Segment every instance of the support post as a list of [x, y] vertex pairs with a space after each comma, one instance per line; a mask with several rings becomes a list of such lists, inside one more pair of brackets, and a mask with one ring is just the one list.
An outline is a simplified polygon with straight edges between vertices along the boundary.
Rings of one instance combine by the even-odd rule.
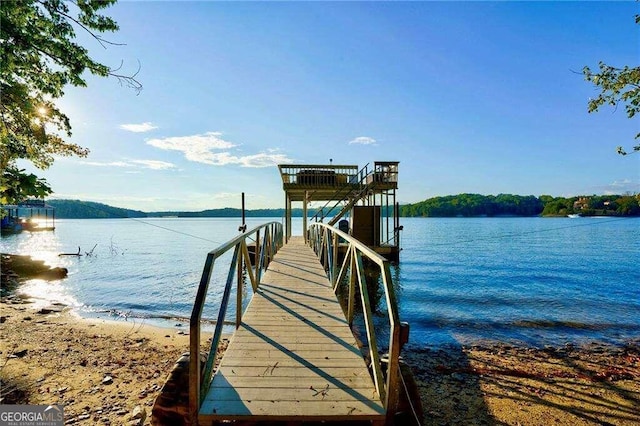
[[349, 325], [352, 325], [353, 323], [355, 312], [355, 294], [357, 273], [356, 270], [356, 249], [354, 245], [350, 243], [349, 252], [350, 257], [349, 284], [349, 292], [348, 301], [347, 318]]
[[289, 215], [288, 234], [288, 240], [291, 238], [292, 234], [292, 203], [290, 195], [288, 200], [289, 206]]
[[255, 275], [257, 284], [259, 287], [261, 280], [261, 276], [262, 274], [260, 261], [261, 257], [260, 229], [256, 232], [255, 245], [255, 257], [254, 261], [255, 267]]
[[339, 246], [339, 238], [336, 232], [331, 233], [332, 242], [332, 246], [333, 254], [332, 252], [333, 260], [332, 267], [333, 269], [331, 273], [332, 280], [331, 283], [333, 288], [335, 288], [337, 280], [338, 266]]
[[[237, 288], [236, 311], [236, 329], [239, 328], [242, 321], [243, 290], [243, 248], [246, 248], [246, 240], [245, 240], [239, 244], [239, 251], [237, 265]], [[244, 215], [244, 202], [243, 204], [243, 217]], [[244, 200], [244, 192], [243, 194], [243, 202]], [[244, 217], [243, 219], [243, 225], [244, 223]]]
[[290, 215], [291, 214], [290, 207], [289, 197], [287, 192], [285, 190], [285, 211], [284, 224], [285, 230], [284, 235], [285, 239], [285, 243], [288, 242], [289, 237]]
[[239, 231], [245, 233], [247, 228], [245, 218], [245, 194], [246, 193], [242, 192], [241, 197], [241, 218], [242, 222], [240, 228], [239, 226]]
[[303, 230], [304, 242], [308, 244], [307, 231], [307, 208], [308, 198], [307, 200], [308, 195], [308, 191], [305, 191], [303, 202]]

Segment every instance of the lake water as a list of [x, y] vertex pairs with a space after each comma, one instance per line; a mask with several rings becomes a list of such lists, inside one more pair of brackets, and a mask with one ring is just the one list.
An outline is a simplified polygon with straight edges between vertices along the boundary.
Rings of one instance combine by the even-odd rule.
[[[401, 319], [411, 324], [411, 345], [427, 346], [497, 340], [518, 344], [540, 345], [597, 340], [618, 344], [640, 335], [640, 218], [403, 218], [401, 262], [392, 268], [398, 295]], [[204, 218], [192, 219], [148, 219], [58, 220], [56, 232], [25, 233], [1, 238], [0, 250], [4, 253], [29, 254], [54, 266], [69, 268], [68, 279], [49, 283], [33, 280], [23, 285], [21, 289], [42, 304], [58, 301], [75, 307], [83, 316], [104, 316], [174, 326], [181, 324], [186, 329], [206, 253], [237, 234], [239, 219]], [[215, 318], [228, 265], [221, 259], [209, 292], [206, 317]], [[59, 253], [77, 252], [79, 246], [82, 253], [93, 251], [91, 256], [58, 257]], [[255, 218], [248, 221], [249, 228], [269, 219]], [[294, 233], [301, 233], [301, 219], [294, 219]], [[232, 307], [227, 318], [234, 318]]]

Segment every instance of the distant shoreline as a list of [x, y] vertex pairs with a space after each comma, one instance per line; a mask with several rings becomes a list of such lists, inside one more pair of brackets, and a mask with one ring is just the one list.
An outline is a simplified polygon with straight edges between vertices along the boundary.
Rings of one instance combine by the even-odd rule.
[[[460, 194], [455, 196], [435, 197], [417, 203], [400, 205], [400, 217], [439, 217], [443, 218], [470, 217], [485, 217], [489, 218], [514, 217], [566, 217], [570, 214], [579, 214], [585, 217], [640, 217], [640, 195], [619, 195], [563, 198], [547, 196], [523, 196], [504, 194], [496, 196], [488, 196], [476, 194]], [[56, 219], [148, 218], [241, 218], [242, 210], [238, 208], [209, 209], [200, 211], [167, 211], [147, 212], [116, 207], [94, 202], [74, 200], [51, 199], [46, 203], [55, 208]], [[285, 216], [285, 209], [253, 209], [245, 211], [245, 217], [250, 218], [280, 218]], [[293, 208], [291, 212], [292, 217], [303, 217], [303, 208]], [[310, 209], [311, 215], [316, 210]]]

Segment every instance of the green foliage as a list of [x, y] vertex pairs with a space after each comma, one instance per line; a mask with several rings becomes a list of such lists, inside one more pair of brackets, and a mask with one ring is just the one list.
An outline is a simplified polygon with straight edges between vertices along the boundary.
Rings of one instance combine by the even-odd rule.
[[[588, 113], [597, 112], [601, 106], [606, 105], [617, 107], [619, 103], [624, 104], [628, 118], [633, 118], [636, 114], [640, 112], [640, 67], [635, 67], [625, 66], [621, 68], [608, 65], [601, 61], [597, 71], [592, 71], [590, 67], [586, 66], [582, 69], [586, 80], [592, 83], [601, 90], [599, 94], [596, 98], [590, 99], [588, 103]], [[627, 155], [626, 149], [618, 145], [617, 152], [623, 155]], [[640, 151], [640, 143], [632, 147], [634, 152]], [[636, 24], [640, 24], [640, 15], [636, 15], [635, 20]], [[635, 139], [640, 139], [640, 133], [635, 135]]]
[[[153, 212], [148, 213], [149, 218], [150, 217], [177, 216], [183, 218], [208, 217], [223, 217], [240, 218], [242, 213], [240, 208], [228, 208], [214, 209], [210, 209], [196, 212], [182, 211], [175, 211]], [[285, 212], [284, 209], [257, 209], [253, 210], [245, 210], [245, 217], [249, 218], [254, 217], [262, 217], [279, 218], [284, 217]], [[292, 209], [292, 217], [302, 217], [302, 208]]]
[[415, 204], [401, 206], [400, 216], [441, 217], [453, 217], [460, 216], [464, 217], [485, 216], [534, 216], [540, 214], [543, 208], [542, 202], [534, 196], [523, 196], [507, 194], [499, 194], [499, 196], [474, 194], [460, 194], [431, 198]]
[[45, 181], [33, 174], [27, 174], [24, 169], [18, 169], [11, 165], [2, 171], [2, 178], [0, 182], [0, 204], [10, 204], [15, 200], [24, 200], [30, 198], [43, 198], [51, 192], [51, 189]]
[[100, 203], [75, 200], [54, 200], [48, 200], [48, 204], [56, 209], [56, 218], [77, 219], [117, 218], [134, 218], [147, 217], [146, 213], [139, 211], [114, 207]]
[[635, 216], [640, 215], [640, 195], [616, 195], [577, 197], [553, 197], [549, 195], [543, 195], [539, 197], [504, 194], [494, 195], [466, 194], [453, 195], [431, 198], [418, 203], [401, 206], [400, 211], [401, 216], [410, 217], [473, 217], [486, 216], [490, 217], [499, 216], [565, 216], [569, 214], [579, 213], [585, 216], [596, 215], [619, 216]]
[[116, 0], [82, 0], [72, 3], [59, 0], [0, 1], [0, 169], [5, 170], [12, 169], [12, 173], [3, 173], [1, 185], [3, 202], [18, 202], [23, 200], [15, 196], [30, 195], [35, 187], [45, 196], [52, 191], [41, 179], [39, 185], [17, 190], [21, 183], [30, 183], [30, 177], [16, 168], [17, 159], [27, 160], [40, 169], [48, 168], [54, 161], [54, 155], [67, 156], [86, 156], [89, 150], [63, 139], [71, 136], [71, 126], [68, 117], [56, 107], [54, 100], [63, 96], [65, 85], [86, 86], [83, 75], [86, 71], [99, 76], [113, 76], [133, 87], [140, 89], [140, 85], [134, 78], [115, 74], [110, 68], [91, 59], [86, 48], [74, 42], [76, 28], [86, 31], [102, 44], [107, 43], [95, 34], [117, 30], [118, 26], [111, 18], [98, 14], [100, 10], [113, 4]]
[[615, 200], [616, 208], [616, 212], [621, 215], [628, 216], [640, 216], [640, 196], [621, 196]]
[[[241, 210], [234, 208], [213, 209], [196, 212], [173, 211], [155, 212], [146, 212], [115, 207], [100, 203], [75, 200], [51, 199], [47, 203], [56, 209], [56, 217], [63, 219], [83, 219], [106, 218], [134, 218], [175, 216], [185, 218], [210, 217], [224, 217], [241, 218]], [[246, 217], [275, 217], [279, 218], [284, 216], [284, 209], [258, 209], [246, 211]], [[302, 209], [292, 209], [293, 217], [302, 217]]]
[[[461, 194], [453, 196], [437, 197], [418, 203], [400, 206], [401, 216], [410, 217], [447, 217], [470, 216], [563, 216], [574, 213], [585, 215], [640, 216], [640, 195], [614, 195], [564, 198], [545, 195], [539, 197], [504, 194], [484, 196], [477, 194]], [[62, 200], [52, 199], [46, 203], [56, 208], [56, 217], [72, 219], [164, 217], [171, 216], [184, 218], [213, 217], [241, 218], [241, 210], [236, 208], [211, 209], [195, 212], [176, 211], [146, 212], [115, 207], [99, 203], [74, 200]], [[280, 218], [284, 216], [284, 209], [258, 209], [246, 211], [246, 218], [259, 217]], [[574, 209], [574, 203], [579, 200], [587, 200], [586, 209]], [[292, 217], [302, 217], [302, 208], [292, 209]]]

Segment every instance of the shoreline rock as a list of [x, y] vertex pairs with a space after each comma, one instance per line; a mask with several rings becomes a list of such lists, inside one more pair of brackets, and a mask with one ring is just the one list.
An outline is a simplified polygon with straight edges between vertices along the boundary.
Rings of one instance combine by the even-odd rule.
[[66, 278], [68, 274], [68, 269], [60, 267], [51, 267], [46, 265], [44, 261], [34, 259], [29, 256], [0, 253], [0, 295], [4, 298], [8, 297], [14, 299], [18, 297], [15, 292], [22, 282], [32, 279], [41, 279], [47, 281], [52, 281]]

